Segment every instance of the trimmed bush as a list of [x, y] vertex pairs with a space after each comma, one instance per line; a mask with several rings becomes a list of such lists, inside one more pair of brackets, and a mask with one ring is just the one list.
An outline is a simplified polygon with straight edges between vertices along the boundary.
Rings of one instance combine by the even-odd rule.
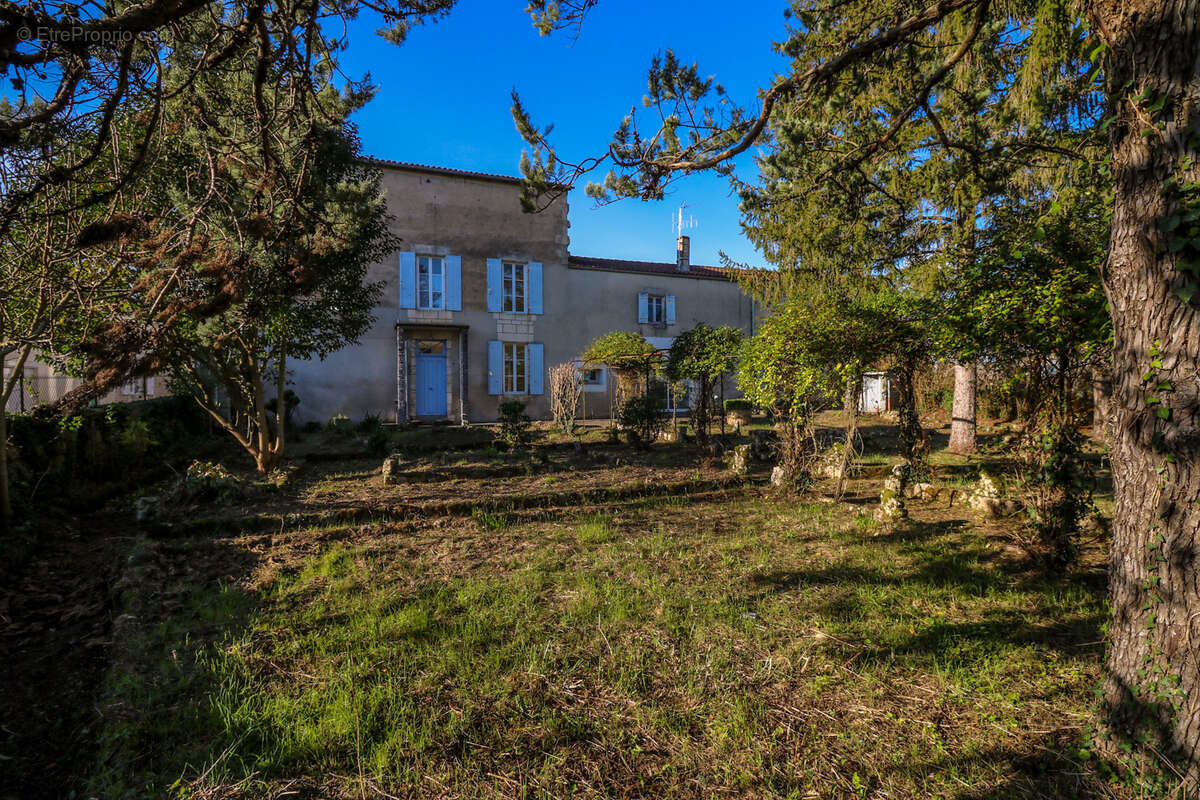
[[664, 407], [663, 398], [646, 394], [631, 398], [622, 405], [619, 417], [619, 426], [628, 433], [631, 444], [640, 449], [646, 449], [656, 440], [667, 424], [667, 419], [663, 413]]
[[511, 446], [526, 446], [532, 441], [531, 418], [525, 412], [526, 405], [519, 401], [509, 401], [499, 404], [500, 426], [500, 436], [501, 440]]

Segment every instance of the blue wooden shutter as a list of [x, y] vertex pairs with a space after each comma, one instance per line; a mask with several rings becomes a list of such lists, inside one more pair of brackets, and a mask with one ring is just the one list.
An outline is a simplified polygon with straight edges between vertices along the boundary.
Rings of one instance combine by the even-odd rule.
[[416, 289], [417, 285], [416, 270], [416, 253], [402, 250], [399, 255], [399, 308], [414, 309], [417, 305]]
[[527, 363], [529, 372], [527, 384], [530, 395], [542, 395], [544, 391], [544, 343], [530, 343], [528, 347], [528, 354]]
[[648, 323], [649, 319], [648, 302], [648, 292], [642, 292], [638, 294], [638, 322], [643, 324]]
[[487, 259], [487, 306], [489, 312], [498, 312], [502, 310], [501, 296], [502, 282], [501, 259]]
[[461, 257], [457, 255], [448, 255], [445, 259], [445, 306], [446, 310], [462, 311], [461, 270]]
[[529, 266], [528, 287], [528, 311], [532, 314], [543, 314], [543, 266], [541, 262], [530, 262]]
[[488, 341], [488, 395], [501, 395], [503, 388], [503, 344], [497, 340]]
[[674, 325], [676, 322], [676, 298], [672, 295], [667, 295], [665, 299], [665, 321], [667, 325]]

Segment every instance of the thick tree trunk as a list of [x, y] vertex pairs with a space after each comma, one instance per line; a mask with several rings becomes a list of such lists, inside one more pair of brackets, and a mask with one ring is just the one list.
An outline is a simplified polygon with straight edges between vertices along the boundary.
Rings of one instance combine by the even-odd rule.
[[952, 408], [951, 433], [948, 448], [952, 453], [967, 454], [976, 453], [976, 439], [977, 417], [976, 405], [977, 395], [977, 365], [973, 363], [964, 365], [956, 363], [954, 367], [955, 381]]
[[1200, 74], [1200, 0], [1115, 0], [1092, 3], [1090, 21], [1107, 46], [1107, 82], [1124, 93], [1111, 99], [1116, 118], [1111, 128], [1115, 188], [1110, 259], [1103, 278], [1112, 313], [1114, 342], [1112, 458], [1115, 494], [1110, 580], [1112, 619], [1104, 690], [1112, 754], [1125, 742], [1149, 762], [1173, 761], [1169, 769], [1185, 775], [1190, 797], [1200, 790], [1200, 554], [1200, 292], [1188, 302], [1183, 259], [1200, 257], [1200, 242], [1166, 222], [1182, 205], [1200, 209], [1200, 194], [1182, 195], [1174, 188], [1200, 178]]
[[902, 455], [909, 467], [909, 474], [918, 479], [924, 479], [928, 471], [928, 461], [926, 449], [926, 436], [919, 419], [914, 382], [916, 367], [915, 361], [901, 357], [893, 366], [889, 375], [896, 403], [898, 433]]

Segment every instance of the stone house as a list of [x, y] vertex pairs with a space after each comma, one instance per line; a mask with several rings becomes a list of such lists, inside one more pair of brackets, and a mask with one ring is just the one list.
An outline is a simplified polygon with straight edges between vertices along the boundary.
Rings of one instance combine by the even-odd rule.
[[[577, 360], [589, 342], [613, 330], [637, 331], [661, 349], [669, 346], [674, 337], [698, 323], [736, 326], [749, 335], [754, 331], [756, 308], [724, 269], [690, 264], [689, 238], [678, 237], [674, 262], [626, 261], [570, 254], [566, 197], [561, 197], [539, 214], [521, 212], [519, 178], [374, 159], [381, 170], [394, 232], [402, 241], [395, 256], [370, 268], [368, 278], [385, 286], [372, 329], [358, 342], [321, 360], [295, 363], [291, 377], [299, 399], [298, 419], [323, 421], [338, 413], [356, 419], [370, 412], [390, 421], [443, 420], [455, 423], [495, 421], [501, 401], [519, 399], [533, 418], [549, 418], [546, 372], [553, 365]], [[588, 418], [608, 417], [612, 388], [606, 369], [585, 372], [585, 413]]]
[[[82, 385], [85, 381], [64, 374], [34, 355], [24, 362], [21, 372], [21, 377], [5, 405], [5, 410], [12, 415], [31, 412], [35, 407], [55, 402], [70, 391]], [[165, 377], [150, 376], [131, 379], [98, 400], [99, 404], [134, 401], [166, 396], [170, 394]], [[8, 380], [16, 369], [17, 355], [9, 354], [0, 368], [0, 380]]]
[[[381, 170], [394, 232], [401, 240], [399, 252], [368, 270], [368, 280], [384, 284], [372, 327], [359, 341], [320, 360], [291, 362], [292, 388], [301, 400], [295, 418], [322, 422], [339, 413], [356, 420], [373, 413], [387, 421], [440, 420], [456, 423], [495, 421], [501, 401], [522, 400], [533, 419], [549, 418], [546, 371], [554, 365], [575, 360], [599, 336], [617, 330], [638, 331], [657, 347], [667, 349], [675, 336], [701, 322], [739, 327], [749, 336], [754, 331], [756, 308], [724, 269], [690, 264], [689, 237], [678, 237], [674, 262], [626, 261], [569, 254], [567, 200], [563, 196], [542, 213], [526, 214], [521, 209], [519, 178], [372, 159]], [[30, 358], [23, 371], [24, 381], [6, 406], [11, 414], [56, 400], [82, 381], [58, 373], [48, 364]], [[606, 369], [585, 369], [584, 418], [609, 417], [614, 387]], [[102, 398], [103, 403], [144, 399], [169, 394], [165, 376], [138, 378]], [[673, 396], [662, 386], [673, 406], [686, 410], [689, 398]], [[8, 358], [1, 373], [7, 378], [14, 366]], [[730, 380], [724, 388], [727, 397], [737, 394]]]

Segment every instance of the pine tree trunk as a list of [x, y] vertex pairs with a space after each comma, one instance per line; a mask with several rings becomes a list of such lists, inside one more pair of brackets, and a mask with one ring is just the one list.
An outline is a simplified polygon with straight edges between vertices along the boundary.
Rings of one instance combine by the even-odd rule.
[[[1200, 575], [1200, 377], [1200, 293], [1189, 304], [1174, 293], [1185, 285], [1179, 255], [1173, 252], [1162, 221], [1178, 208], [1169, 185], [1200, 179], [1200, 153], [1200, 0], [1114, 0], [1091, 4], [1090, 21], [1107, 46], [1107, 82], [1125, 93], [1111, 99], [1116, 118], [1111, 127], [1114, 204], [1109, 263], [1103, 275], [1114, 326], [1112, 454], [1115, 496], [1109, 594], [1112, 615], [1104, 691], [1111, 740], [1101, 746], [1112, 755], [1126, 742], [1149, 761], [1169, 760], [1185, 777], [1191, 794], [1200, 790]], [[1158, 113], [1149, 109], [1164, 94], [1167, 99]], [[1148, 747], [1137, 743], [1138, 735], [1148, 736]]]
[[951, 433], [948, 448], [952, 453], [967, 454], [976, 452], [976, 439], [977, 417], [976, 405], [977, 395], [977, 365], [973, 363], [964, 365], [956, 363], [954, 367], [955, 381], [952, 408]]
[[928, 471], [928, 461], [925, 449], [925, 434], [920, 422], [916, 401], [915, 381], [916, 363], [912, 358], [900, 357], [893, 365], [889, 374], [896, 401], [898, 435], [901, 447], [901, 452], [909, 468], [908, 473], [920, 480], [924, 479]]

